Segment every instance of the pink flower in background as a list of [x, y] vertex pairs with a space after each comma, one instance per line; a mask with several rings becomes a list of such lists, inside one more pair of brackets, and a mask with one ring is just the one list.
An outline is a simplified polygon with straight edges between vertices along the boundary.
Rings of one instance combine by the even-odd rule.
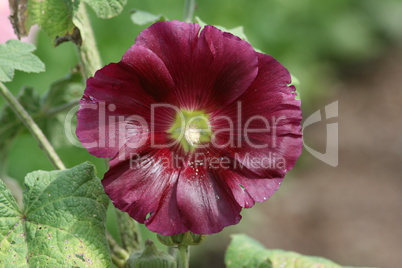
[[117, 208], [126, 212], [153, 231], [165, 235], [170, 235], [191, 231], [198, 234], [211, 234], [221, 231], [224, 227], [239, 223], [241, 208], [251, 208], [255, 203], [267, 200], [279, 187], [285, 175], [294, 165], [302, 150], [300, 101], [295, 98], [296, 94], [288, 70], [270, 56], [255, 51], [250, 44], [231, 34], [223, 32], [212, 26], [206, 26], [202, 29], [198, 24], [172, 21], [156, 23], [145, 30], [137, 37], [135, 44], [124, 54], [120, 62], [110, 64], [96, 72], [95, 76], [89, 79], [78, 112], [77, 136], [90, 153], [98, 157], [110, 158], [110, 168], [102, 180], [105, 190]]
[[[9, 40], [12, 39], [18, 39], [14, 32], [12, 25], [9, 20], [10, 13], [9, 4], [8, 0], [0, 0], [0, 43], [4, 43]], [[37, 30], [37, 26], [33, 26], [30, 31], [28, 37], [25, 37], [21, 39], [21, 40], [25, 42], [34, 43]]]

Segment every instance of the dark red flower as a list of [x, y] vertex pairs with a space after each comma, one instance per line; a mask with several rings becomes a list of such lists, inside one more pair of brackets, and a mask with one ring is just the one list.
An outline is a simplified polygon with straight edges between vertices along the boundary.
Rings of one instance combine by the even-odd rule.
[[300, 101], [295, 99], [296, 94], [288, 71], [271, 56], [255, 52], [251, 45], [230, 33], [223, 32], [212, 26], [207, 26], [201, 30], [199, 24], [171, 21], [157, 23], [144, 30], [137, 38], [135, 44], [124, 54], [120, 63], [112, 63], [97, 71], [94, 77], [88, 79], [78, 114], [77, 136], [90, 153], [99, 157], [110, 158], [110, 168], [102, 181], [106, 191], [116, 207], [127, 212], [137, 221], [145, 224], [152, 231], [165, 235], [170, 235], [191, 231], [198, 234], [208, 234], [220, 232], [224, 227], [239, 223], [241, 209], [253, 207], [254, 203], [266, 201], [278, 188], [284, 176], [294, 165], [301, 152], [301, 118]]

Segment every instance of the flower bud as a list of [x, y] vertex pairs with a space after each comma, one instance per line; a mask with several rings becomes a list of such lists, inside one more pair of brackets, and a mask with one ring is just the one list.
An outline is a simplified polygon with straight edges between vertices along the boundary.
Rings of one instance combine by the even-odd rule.
[[169, 236], [165, 236], [158, 234], [157, 237], [160, 242], [165, 245], [170, 247], [180, 245], [185, 246], [189, 246], [198, 245], [204, 241], [206, 237], [205, 235], [193, 234], [195, 233], [189, 232], [185, 232], [187, 233], [183, 233], [175, 235]]
[[126, 268], [150, 268], [148, 267], [157, 268], [176, 268], [177, 266], [175, 259], [170, 255], [166, 252], [158, 250], [154, 243], [148, 239], [145, 243], [145, 249], [141, 252], [136, 252], [131, 254], [125, 265]]

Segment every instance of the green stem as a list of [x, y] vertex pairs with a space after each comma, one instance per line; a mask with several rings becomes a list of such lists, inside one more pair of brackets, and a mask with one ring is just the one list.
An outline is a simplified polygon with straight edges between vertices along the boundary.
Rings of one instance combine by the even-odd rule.
[[195, 10], [196, 4], [195, 0], [185, 0], [184, 18], [184, 21], [189, 23], [193, 21], [194, 12]]
[[110, 233], [107, 232], [106, 234], [107, 240], [112, 254], [112, 260], [115, 265], [120, 268], [123, 268], [125, 264], [125, 263], [129, 257], [129, 253], [119, 246]]
[[37, 141], [39, 143], [39, 147], [43, 150], [54, 166], [58, 169], [65, 169], [63, 162], [62, 162], [52, 146], [41, 130], [31, 117], [18, 101], [12, 94], [4, 84], [0, 82], [0, 92], [2, 96], [3, 96], [10, 106], [29, 130], [33, 136]]
[[176, 252], [177, 254], [177, 251], [175, 247], [171, 246], [169, 247], [168, 248], [168, 252], [173, 258], [177, 259]]
[[133, 252], [141, 249], [141, 234], [139, 229], [138, 224], [134, 219], [129, 216], [129, 214], [120, 210], [116, 209], [117, 222], [118, 230], [119, 230], [123, 248], [129, 252]]
[[7, 173], [7, 168], [6, 170], [7, 163], [7, 159], [8, 155], [7, 152], [9, 151], [10, 143], [7, 143], [2, 146], [4, 147], [0, 147], [0, 178], [2, 178], [6, 177]]
[[189, 247], [184, 245], [180, 245], [178, 246], [179, 256], [179, 268], [189, 268], [189, 259], [190, 255], [189, 251]]
[[81, 63], [84, 80], [94, 75], [95, 72], [102, 67], [101, 59], [96, 45], [96, 41], [93, 32], [84, 3], [81, 3], [75, 18], [75, 23], [80, 25], [80, 32], [82, 40], [82, 44], [78, 48], [78, 52]]
[[79, 104], [80, 99], [78, 98], [70, 101], [59, 106], [49, 109], [46, 111], [45, 112], [47, 116], [51, 116], [63, 111], [67, 110], [74, 107]]

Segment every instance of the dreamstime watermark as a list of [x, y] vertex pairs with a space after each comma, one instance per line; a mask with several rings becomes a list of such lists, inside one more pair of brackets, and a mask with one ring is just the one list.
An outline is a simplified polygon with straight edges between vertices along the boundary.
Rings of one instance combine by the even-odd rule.
[[[138, 165], [149, 164], [150, 160], [143, 159], [124, 150], [133, 151], [147, 144], [153, 148], [170, 148], [180, 145], [183, 141], [199, 149], [212, 148], [223, 149], [232, 149], [236, 150], [243, 147], [258, 150], [266, 148], [266, 157], [253, 157], [249, 155], [245, 157], [246, 166], [253, 167], [282, 169], [286, 167], [284, 160], [280, 155], [274, 153], [281, 140], [281, 133], [286, 131], [287, 120], [285, 116], [273, 116], [269, 118], [259, 115], [243, 118], [242, 106], [241, 101], [237, 103], [235, 115], [228, 116], [222, 115], [215, 115], [212, 119], [202, 114], [188, 120], [179, 108], [170, 104], [157, 104], [151, 105], [148, 119], [139, 115], [116, 115], [116, 105], [100, 102], [98, 103], [86, 103], [81, 106], [81, 111], [94, 117], [87, 124], [94, 124], [88, 127], [88, 136], [81, 138], [81, 142], [77, 139], [72, 122], [78, 110], [78, 105], [70, 110], [65, 119], [65, 133], [68, 140], [75, 146], [88, 148], [113, 148], [117, 150], [124, 149], [118, 154], [122, 158], [129, 158], [133, 167]], [[311, 148], [303, 141], [304, 147], [316, 158], [334, 167], [338, 166], [338, 123], [327, 124], [327, 131], [326, 152], [322, 153]], [[161, 139], [158, 135], [161, 117], [167, 114], [175, 115], [180, 123], [177, 127], [174, 138]], [[210, 159], [201, 161], [205, 164], [227, 168], [234, 164], [227, 159]], [[325, 119], [338, 117], [338, 101], [325, 106]], [[311, 125], [322, 121], [320, 109], [307, 118], [303, 123], [302, 130]], [[182, 159], [178, 155], [173, 157], [173, 165], [179, 166]], [[171, 160], [161, 158], [157, 160], [161, 164], [172, 165]], [[202, 138], [205, 133], [209, 133], [208, 142], [203, 142]], [[93, 126], [98, 127], [98, 132], [90, 132]], [[81, 126], [84, 130], [87, 126]]]

